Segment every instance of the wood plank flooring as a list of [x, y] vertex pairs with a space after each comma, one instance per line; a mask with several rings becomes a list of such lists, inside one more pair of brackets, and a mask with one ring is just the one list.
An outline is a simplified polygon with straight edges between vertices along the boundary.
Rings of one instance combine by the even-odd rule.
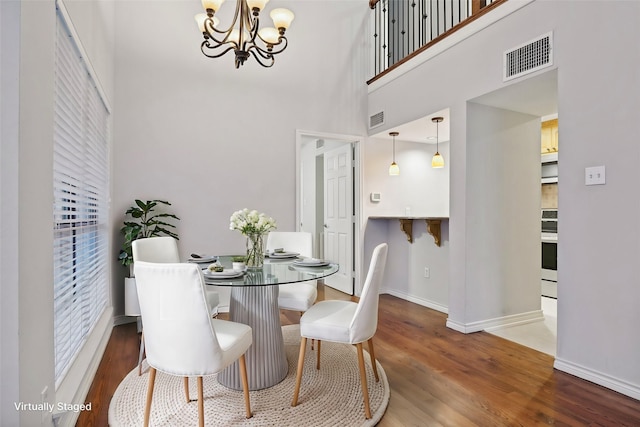
[[[388, 295], [381, 295], [378, 330], [374, 339], [376, 355], [386, 372], [391, 389], [390, 403], [378, 427], [411, 426], [527, 426], [546, 425], [567, 426], [640, 426], [640, 401], [636, 400], [554, 369], [552, 357], [484, 332], [464, 335], [445, 327], [446, 315]], [[124, 376], [136, 366], [139, 340], [134, 323], [115, 327], [86, 401], [92, 403], [92, 412], [82, 412], [76, 426], [107, 426], [108, 405], [117, 386]], [[331, 289], [321, 287], [318, 299], [346, 299], [350, 298]], [[298, 313], [281, 311], [282, 324], [298, 323]]]

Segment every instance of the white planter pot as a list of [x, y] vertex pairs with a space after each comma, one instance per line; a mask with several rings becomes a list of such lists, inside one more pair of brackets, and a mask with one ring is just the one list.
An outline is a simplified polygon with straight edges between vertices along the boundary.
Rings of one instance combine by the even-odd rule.
[[140, 309], [135, 278], [125, 278], [124, 287], [125, 285], [124, 294], [125, 303], [124, 314], [127, 316], [140, 316]]

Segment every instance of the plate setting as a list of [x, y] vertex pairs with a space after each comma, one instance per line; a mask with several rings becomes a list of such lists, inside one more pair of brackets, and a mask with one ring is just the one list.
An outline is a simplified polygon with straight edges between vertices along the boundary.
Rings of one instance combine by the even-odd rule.
[[216, 256], [209, 255], [205, 255], [191, 254], [191, 255], [188, 260], [188, 262], [195, 263], [212, 263], [217, 261], [218, 257]]
[[245, 274], [245, 271], [242, 271], [230, 269], [225, 269], [219, 272], [212, 271], [207, 268], [202, 270], [205, 278], [218, 279], [235, 278], [240, 277]]
[[295, 258], [299, 256], [300, 255], [299, 253], [291, 252], [271, 252], [269, 253], [265, 253], [265, 256], [269, 258], [276, 259], [286, 259]]
[[297, 260], [293, 262], [294, 265], [304, 267], [322, 267], [327, 266], [331, 263], [329, 261], [313, 258], [307, 258], [305, 259]]

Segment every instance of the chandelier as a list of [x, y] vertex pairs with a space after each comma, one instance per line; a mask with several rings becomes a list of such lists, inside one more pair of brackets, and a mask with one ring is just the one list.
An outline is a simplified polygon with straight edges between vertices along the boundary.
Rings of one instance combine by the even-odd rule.
[[269, 0], [237, 0], [235, 13], [232, 21], [228, 28], [220, 28], [220, 20], [215, 15], [225, 0], [202, 0], [202, 4], [206, 12], [195, 16], [198, 26], [204, 37], [201, 48], [204, 55], [211, 58], [219, 58], [233, 49], [235, 56], [235, 67], [239, 68], [251, 54], [263, 67], [271, 67], [274, 63], [274, 55], [278, 54], [285, 50], [288, 44], [285, 32], [289, 27], [294, 17], [293, 13], [287, 9], [281, 8], [273, 9], [270, 14], [275, 27], [260, 28], [260, 13]]

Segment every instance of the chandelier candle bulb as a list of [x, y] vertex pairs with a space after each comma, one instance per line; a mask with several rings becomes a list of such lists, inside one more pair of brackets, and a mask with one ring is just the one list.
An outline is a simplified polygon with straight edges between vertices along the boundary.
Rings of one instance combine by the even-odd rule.
[[211, 10], [215, 13], [220, 7], [225, 0], [202, 0], [202, 5], [205, 10]]
[[279, 35], [279, 31], [272, 27], [266, 27], [268, 28], [264, 28], [259, 31], [259, 35], [265, 43], [266, 43], [270, 45], [274, 45], [278, 43]]
[[287, 9], [282, 8], [278, 8], [271, 11], [270, 16], [274, 22], [274, 26], [284, 34], [284, 30], [288, 29], [290, 25], [294, 18], [294, 14]]
[[[270, 0], [247, 0], [247, 3], [249, 7], [256, 15], [259, 11], [263, 10], [266, 4]], [[257, 12], [255, 11], [257, 8]]]

